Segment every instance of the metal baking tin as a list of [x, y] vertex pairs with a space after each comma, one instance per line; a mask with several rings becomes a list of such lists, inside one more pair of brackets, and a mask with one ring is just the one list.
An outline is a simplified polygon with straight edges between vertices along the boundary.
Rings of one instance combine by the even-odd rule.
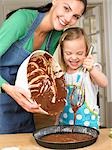
[[[90, 145], [96, 142], [97, 139], [99, 134], [99, 131], [93, 128], [82, 126], [73, 126], [69, 125], [65, 126], [54, 125], [54, 126], [47, 127], [39, 130], [39, 131], [34, 132], [33, 135], [37, 143], [42, 146], [47, 148], [56, 149], [75, 149], [85, 147]], [[50, 134], [55, 134], [53, 133], [57, 134], [56, 133], [60, 134], [69, 133], [79, 133], [79, 134], [81, 133], [90, 135], [93, 138], [91, 139], [86, 141], [80, 142], [66, 142], [68, 143], [64, 142], [65, 143], [61, 142], [56, 143], [52, 142], [47, 142], [41, 139], [42, 137]]]

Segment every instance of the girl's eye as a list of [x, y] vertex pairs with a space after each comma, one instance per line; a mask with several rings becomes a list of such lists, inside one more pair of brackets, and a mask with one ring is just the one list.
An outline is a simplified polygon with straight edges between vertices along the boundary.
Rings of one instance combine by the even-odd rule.
[[71, 52], [65, 52], [66, 55], [71, 55]]
[[83, 52], [77, 52], [77, 55], [83, 55]]
[[64, 7], [65, 11], [68, 12], [69, 12], [69, 8], [65, 6]]

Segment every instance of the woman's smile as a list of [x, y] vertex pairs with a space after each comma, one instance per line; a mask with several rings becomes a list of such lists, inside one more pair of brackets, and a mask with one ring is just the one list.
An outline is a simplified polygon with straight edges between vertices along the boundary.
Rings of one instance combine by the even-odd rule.
[[66, 26], [67, 25], [65, 20], [63, 19], [61, 18], [63, 17], [57, 17], [60, 19], [58, 19], [60, 24], [63, 26]]

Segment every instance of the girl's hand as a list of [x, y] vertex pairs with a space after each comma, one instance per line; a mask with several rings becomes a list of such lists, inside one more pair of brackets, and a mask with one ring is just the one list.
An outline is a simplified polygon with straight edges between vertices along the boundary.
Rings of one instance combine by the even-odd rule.
[[89, 71], [91, 71], [93, 67], [94, 63], [94, 59], [92, 55], [88, 55], [85, 59], [83, 63], [83, 67], [87, 69]]
[[28, 112], [34, 113], [49, 114], [41, 108], [40, 105], [38, 105], [35, 101], [31, 100], [31, 96], [29, 91], [26, 91], [16, 86], [11, 85], [7, 83], [5, 83], [2, 85], [2, 89], [9, 95], [23, 108]]

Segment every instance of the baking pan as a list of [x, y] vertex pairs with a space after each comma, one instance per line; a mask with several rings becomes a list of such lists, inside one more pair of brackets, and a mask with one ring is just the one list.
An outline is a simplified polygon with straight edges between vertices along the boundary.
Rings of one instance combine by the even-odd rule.
[[[90, 145], [96, 142], [96, 141], [98, 137], [99, 133], [96, 129], [88, 127], [82, 126], [73, 126], [69, 125], [65, 126], [54, 125], [54, 126], [47, 127], [39, 130], [39, 131], [34, 132], [33, 135], [37, 143], [42, 146], [47, 148], [56, 149], [75, 149], [85, 147]], [[44, 137], [48, 135], [57, 134], [64, 134], [66, 133], [73, 134], [77, 133], [78, 134], [83, 134], [90, 135], [91, 137], [91, 139], [83, 141], [73, 142], [56, 142], [46, 141], [42, 139]]]

